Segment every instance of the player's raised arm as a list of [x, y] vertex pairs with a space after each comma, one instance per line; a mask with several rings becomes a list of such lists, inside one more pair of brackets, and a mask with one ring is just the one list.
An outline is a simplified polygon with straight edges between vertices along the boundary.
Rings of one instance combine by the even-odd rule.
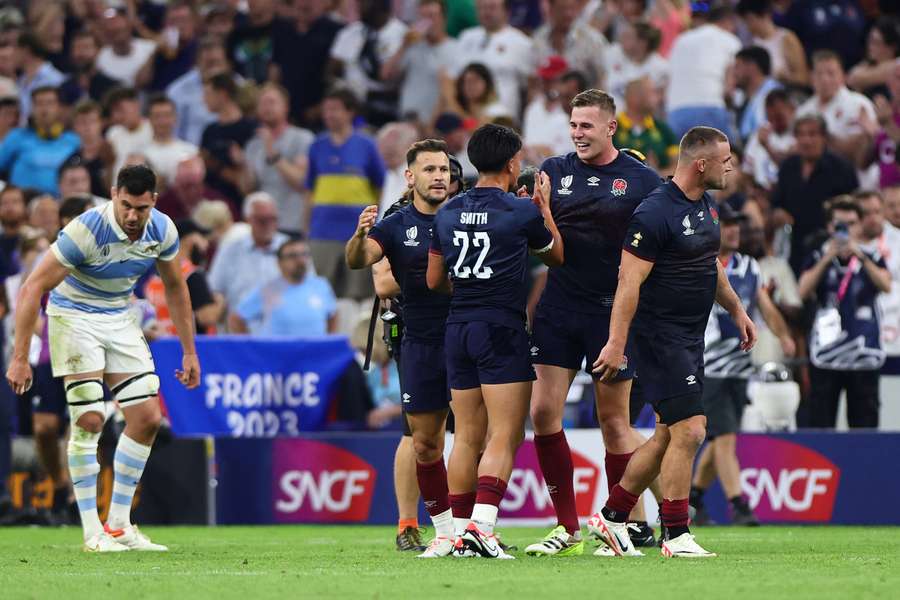
[[532, 199], [534, 203], [539, 209], [544, 220], [544, 224], [553, 236], [552, 244], [546, 251], [535, 253], [547, 266], [561, 266], [564, 261], [564, 247], [563, 240], [553, 218], [550, 206], [551, 190], [550, 178], [545, 172], [535, 173], [534, 195]]
[[637, 309], [640, 295], [640, 287], [650, 274], [654, 263], [639, 257], [627, 251], [623, 251], [622, 255], [617, 287], [610, 319], [610, 329], [608, 341], [593, 365], [593, 373], [598, 374], [602, 382], [613, 378], [625, 362], [624, 351], [631, 323]]
[[192, 389], [198, 386], [200, 381], [200, 367], [195, 345], [193, 313], [187, 284], [182, 275], [178, 261], [174, 260], [157, 260], [157, 269], [164, 284], [166, 301], [183, 350], [182, 370], [176, 372], [177, 379], [188, 389]]
[[757, 337], [756, 328], [743, 306], [738, 296], [732, 288], [721, 262], [717, 261], [717, 271], [716, 302], [726, 310], [732, 318], [735, 324], [741, 332], [741, 348], [745, 351], [749, 351], [755, 345]]
[[370, 266], [383, 258], [384, 253], [380, 244], [367, 236], [377, 220], [378, 206], [373, 205], [365, 207], [359, 217], [357, 230], [347, 243], [345, 249], [345, 256], [347, 264], [351, 269], [360, 269]]
[[15, 317], [15, 338], [12, 358], [7, 373], [7, 380], [16, 394], [23, 394], [31, 386], [32, 376], [28, 358], [31, 339], [39, 313], [42, 296], [50, 291], [62, 282], [69, 273], [69, 269], [63, 265], [53, 252], [47, 252], [38, 265], [30, 274], [18, 292]]

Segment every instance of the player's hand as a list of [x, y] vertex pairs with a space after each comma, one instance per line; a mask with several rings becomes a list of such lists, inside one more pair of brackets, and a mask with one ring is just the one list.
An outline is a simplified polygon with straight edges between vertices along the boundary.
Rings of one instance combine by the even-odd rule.
[[19, 360], [13, 359], [8, 369], [6, 377], [10, 386], [17, 395], [21, 395], [28, 391], [32, 385], [32, 370], [27, 360]]
[[783, 352], [786, 357], [794, 357], [796, 354], [796, 345], [793, 339], [790, 335], [786, 335], [779, 338], [779, 340]]
[[551, 185], [550, 179], [546, 172], [535, 173], [533, 202], [542, 212], [550, 209]]
[[200, 384], [200, 375], [201, 371], [198, 356], [195, 354], [184, 354], [182, 362], [182, 370], [176, 370], [175, 373], [177, 380], [188, 389], [194, 389]]
[[377, 218], [378, 206], [374, 205], [371, 205], [364, 208], [359, 217], [358, 224], [356, 232], [356, 236], [360, 238], [365, 238], [374, 225]]
[[751, 350], [757, 341], [757, 332], [756, 327], [744, 309], [733, 319], [741, 335], [741, 342], [740, 347], [743, 351], [747, 352]]
[[608, 381], [615, 377], [624, 367], [627, 363], [623, 348], [607, 343], [603, 348], [597, 359], [593, 363], [592, 373], [599, 376], [599, 381]]

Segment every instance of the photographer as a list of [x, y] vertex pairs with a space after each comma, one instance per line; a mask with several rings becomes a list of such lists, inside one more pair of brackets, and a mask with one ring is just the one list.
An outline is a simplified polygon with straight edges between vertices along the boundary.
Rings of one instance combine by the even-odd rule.
[[862, 212], [858, 203], [850, 196], [838, 196], [829, 202], [826, 209], [828, 240], [808, 258], [799, 281], [800, 298], [814, 300], [815, 314], [809, 344], [811, 363], [811, 425], [815, 427], [835, 427], [841, 390], [847, 391], [847, 419], [850, 427], [877, 427], [879, 412], [879, 370], [886, 358], [880, 344], [880, 330], [876, 300], [879, 293], [890, 291], [891, 277], [879, 252], [868, 252], [860, 249]]

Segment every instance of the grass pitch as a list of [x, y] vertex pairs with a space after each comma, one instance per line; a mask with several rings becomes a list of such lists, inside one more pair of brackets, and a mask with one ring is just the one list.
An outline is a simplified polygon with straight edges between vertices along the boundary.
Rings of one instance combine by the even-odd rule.
[[900, 586], [900, 528], [801, 527], [707, 528], [695, 530], [702, 545], [721, 556], [706, 560], [665, 560], [653, 548], [641, 559], [594, 558], [592, 545], [581, 558], [529, 558], [520, 550], [546, 533], [546, 529], [502, 528], [504, 541], [519, 545], [516, 561], [469, 559], [416, 560], [414, 555], [393, 550], [394, 528], [363, 526], [284, 526], [280, 527], [144, 528], [155, 541], [170, 545], [170, 553], [85, 554], [80, 551], [79, 529], [0, 529], [0, 599], [161, 598], [169, 600], [205, 598], [254, 600], [260, 598], [335, 597], [372, 598], [591, 598], [716, 599], [829, 598], [854, 599], [895, 597]]

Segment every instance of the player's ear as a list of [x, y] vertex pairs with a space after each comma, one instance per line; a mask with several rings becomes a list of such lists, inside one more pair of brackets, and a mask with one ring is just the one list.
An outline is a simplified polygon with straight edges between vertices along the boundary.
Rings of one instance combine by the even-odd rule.
[[412, 187], [414, 184], [415, 179], [413, 174], [411, 170], [407, 168], [405, 171], [405, 178], [408, 186]]
[[613, 118], [608, 121], [608, 133], [609, 137], [613, 137], [617, 130], [618, 123], [616, 119]]
[[706, 158], [696, 159], [695, 163], [698, 171], [701, 173], [705, 172], [706, 162]]

